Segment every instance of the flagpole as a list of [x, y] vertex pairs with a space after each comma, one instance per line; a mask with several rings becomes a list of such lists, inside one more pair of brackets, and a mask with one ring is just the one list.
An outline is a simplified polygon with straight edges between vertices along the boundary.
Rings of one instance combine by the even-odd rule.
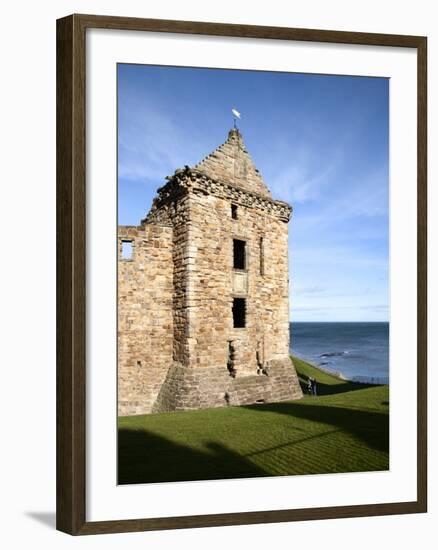
[[233, 125], [235, 130], [237, 130], [237, 118], [241, 119], [240, 114], [235, 108], [233, 108], [231, 109], [233, 116]]

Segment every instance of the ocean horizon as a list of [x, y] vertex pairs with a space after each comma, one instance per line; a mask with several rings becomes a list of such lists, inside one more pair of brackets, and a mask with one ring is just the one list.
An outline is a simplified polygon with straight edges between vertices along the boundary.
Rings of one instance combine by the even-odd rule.
[[290, 323], [290, 353], [310, 363], [327, 371], [341, 376], [349, 380], [379, 384], [389, 383], [389, 322], [294, 322]]

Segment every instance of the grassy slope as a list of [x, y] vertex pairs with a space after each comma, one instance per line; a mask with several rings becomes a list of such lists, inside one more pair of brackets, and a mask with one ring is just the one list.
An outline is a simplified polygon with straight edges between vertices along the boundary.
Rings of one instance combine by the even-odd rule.
[[263, 476], [382, 470], [388, 469], [388, 386], [370, 387], [343, 381], [299, 360], [293, 359], [301, 382], [305, 386], [308, 376], [314, 376], [318, 385], [318, 397], [306, 396], [299, 401], [239, 407], [234, 407], [119, 418], [119, 483], [130, 483]]
[[313, 377], [317, 382], [317, 391], [318, 395], [329, 395], [335, 393], [339, 393], [372, 387], [375, 386], [364, 384], [360, 384], [344, 380], [335, 375], [325, 372], [294, 356], [293, 360], [303, 392], [307, 394], [307, 383], [309, 377]]

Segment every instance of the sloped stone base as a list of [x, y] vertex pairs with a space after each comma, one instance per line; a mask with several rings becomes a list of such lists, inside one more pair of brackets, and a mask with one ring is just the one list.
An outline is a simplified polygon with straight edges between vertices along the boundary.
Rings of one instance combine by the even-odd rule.
[[163, 385], [165, 381], [167, 372], [166, 369], [146, 365], [141, 368], [132, 367], [130, 370], [126, 369], [119, 373], [118, 380], [119, 388], [123, 388], [123, 391], [119, 391], [118, 408], [118, 416], [124, 416], [146, 414], [150, 413]]
[[267, 374], [245, 376], [232, 378], [225, 368], [192, 368], [174, 364], [169, 370], [151, 411], [155, 413], [182, 410], [187, 410], [259, 403], [264, 403], [298, 399], [302, 398], [302, 393], [294, 366], [288, 357], [283, 360], [273, 360], [267, 363], [266, 368]]

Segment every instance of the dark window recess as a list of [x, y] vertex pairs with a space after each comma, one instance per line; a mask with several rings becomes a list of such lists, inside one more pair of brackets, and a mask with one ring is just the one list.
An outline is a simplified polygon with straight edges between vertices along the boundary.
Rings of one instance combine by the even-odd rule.
[[237, 205], [233, 204], [231, 206], [231, 215], [232, 219], [237, 220], [238, 216], [237, 215]]
[[233, 324], [234, 328], [244, 328], [246, 325], [246, 300], [243, 298], [234, 298], [233, 301], [232, 311], [233, 315]]
[[246, 242], [241, 240], [233, 239], [233, 267], [236, 269], [245, 269], [245, 250]]
[[121, 255], [123, 260], [128, 260], [132, 259], [133, 248], [133, 244], [132, 241], [122, 241], [122, 251]]
[[228, 344], [228, 353], [227, 368], [229, 372], [230, 376], [235, 377], [236, 375], [236, 371], [234, 367], [235, 359], [235, 349], [233, 341], [229, 341]]

